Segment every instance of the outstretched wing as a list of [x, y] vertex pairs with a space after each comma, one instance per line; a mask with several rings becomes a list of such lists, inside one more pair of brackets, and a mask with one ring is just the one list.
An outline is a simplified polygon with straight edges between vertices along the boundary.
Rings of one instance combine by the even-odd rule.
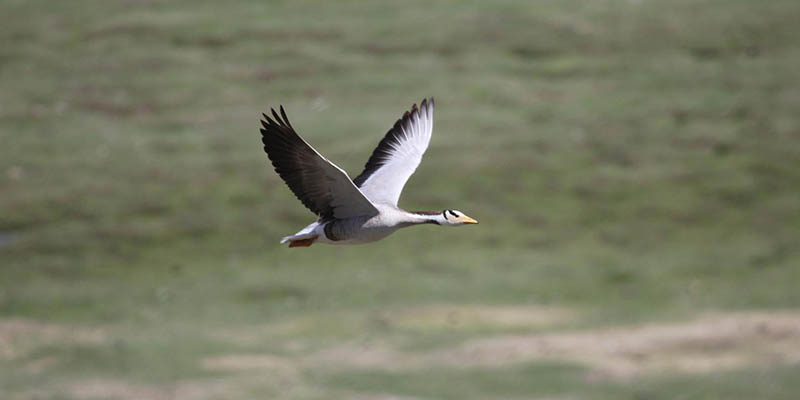
[[380, 142], [366, 164], [363, 172], [353, 181], [372, 202], [388, 204], [396, 206], [405, 183], [414, 172], [420, 163], [423, 155], [429, 144], [433, 127], [434, 99], [430, 98], [422, 101], [418, 109], [415, 103], [410, 112], [405, 112], [402, 118], [397, 121]]
[[310, 210], [321, 218], [335, 218], [340, 219], [361, 216], [372, 216], [378, 213], [377, 209], [353, 183], [346, 172], [322, 156], [299, 136], [290, 124], [282, 106], [279, 115], [272, 108], [272, 118], [263, 113], [261, 134], [264, 148], [276, 171], [300, 201]]

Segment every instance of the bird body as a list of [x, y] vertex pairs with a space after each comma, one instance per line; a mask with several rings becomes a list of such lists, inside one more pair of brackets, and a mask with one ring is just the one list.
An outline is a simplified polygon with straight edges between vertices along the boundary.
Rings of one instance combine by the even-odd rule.
[[400, 228], [422, 224], [431, 224], [451, 226], [477, 223], [477, 221], [456, 210], [409, 212], [396, 206], [404, 184], [417, 168], [429, 143], [432, 131], [434, 101], [423, 100], [419, 108], [415, 105], [399, 119], [380, 142], [365, 166], [364, 172], [353, 180], [340, 168], [323, 157], [299, 136], [289, 122], [282, 105], [280, 109], [280, 116], [273, 108], [271, 117], [264, 114], [261, 131], [264, 148], [276, 171], [302, 203], [318, 216], [317, 220], [295, 234], [282, 238], [281, 243], [290, 243], [289, 247], [307, 247], [314, 243], [353, 244], [373, 242], [384, 238]]
[[377, 204], [378, 214], [370, 217], [362, 216], [343, 219], [333, 219], [326, 221], [315, 221], [294, 235], [284, 237], [280, 243], [283, 243], [315, 237], [315, 242], [339, 244], [359, 244], [377, 241], [384, 238], [401, 228], [419, 224], [441, 224], [441, 214], [432, 215], [418, 214], [387, 205]]

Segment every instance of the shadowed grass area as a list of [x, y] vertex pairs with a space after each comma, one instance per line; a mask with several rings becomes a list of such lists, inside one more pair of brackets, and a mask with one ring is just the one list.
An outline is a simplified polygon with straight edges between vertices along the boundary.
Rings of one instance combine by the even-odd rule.
[[[626, 382], [590, 373], [586, 365], [567, 360], [529, 360], [497, 366], [392, 366], [420, 352], [434, 352], [474, 340], [538, 333], [557, 334], [647, 323], [686, 322], [706, 313], [793, 311], [800, 307], [800, 143], [800, 53], [796, 45], [798, 2], [786, 0], [472, 2], [339, 2], [81, 1], [71, 3], [9, 0], [0, 4], [0, 387], [0, 398], [22, 399], [383, 398], [675, 398], [791, 398], [796, 391], [797, 360], [788, 355], [759, 354], [760, 361], [697, 371], [665, 370]], [[456, 208], [481, 221], [479, 226], [457, 229], [415, 226], [369, 246], [286, 249], [276, 243], [313, 219], [269, 167], [258, 136], [259, 113], [282, 103], [299, 134], [352, 175], [357, 174], [382, 135], [411, 104], [427, 96], [436, 96], [435, 134], [425, 158], [408, 185], [399, 205], [412, 209]], [[794, 344], [799, 334], [790, 327], [763, 339]], [[702, 345], [739, 354], [741, 349], [717, 337]], [[381, 353], [384, 368], [362, 368]], [[364, 344], [380, 350], [362, 354]]]

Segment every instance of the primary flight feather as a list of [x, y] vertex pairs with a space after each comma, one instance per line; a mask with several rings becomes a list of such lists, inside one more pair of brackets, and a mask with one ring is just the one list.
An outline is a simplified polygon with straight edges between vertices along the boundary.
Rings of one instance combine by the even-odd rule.
[[478, 223], [457, 210], [446, 209], [441, 211], [406, 211], [399, 208], [397, 204], [404, 185], [417, 168], [430, 141], [433, 127], [434, 99], [423, 99], [419, 107], [415, 104], [394, 125], [380, 142], [368, 160], [362, 173], [354, 179], [350, 179], [346, 172], [321, 155], [298, 135], [290, 123], [283, 108], [279, 106], [280, 114], [273, 109], [271, 115], [263, 114], [261, 133], [264, 148], [276, 171], [300, 201], [319, 218], [296, 234], [283, 238], [282, 243], [289, 242], [289, 247], [307, 247], [316, 242], [334, 244], [365, 243], [380, 240], [400, 228], [421, 224], [431, 224], [453, 226]]

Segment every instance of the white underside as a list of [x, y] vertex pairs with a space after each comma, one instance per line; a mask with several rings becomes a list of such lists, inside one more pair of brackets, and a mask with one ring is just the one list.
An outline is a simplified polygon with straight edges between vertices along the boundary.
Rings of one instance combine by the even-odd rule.
[[422, 217], [415, 217], [411, 216], [406, 212], [389, 205], [376, 205], [379, 211], [379, 214], [369, 218], [355, 218], [347, 220], [342, 220], [346, 223], [352, 223], [352, 228], [345, 239], [334, 241], [327, 238], [324, 231], [324, 225], [316, 221], [310, 224], [295, 234], [282, 238], [281, 243], [286, 243], [292, 241], [312, 238], [316, 237], [315, 243], [342, 244], [356, 244], [372, 242], [385, 238], [401, 227], [403, 223], [414, 222], [420, 221]]

